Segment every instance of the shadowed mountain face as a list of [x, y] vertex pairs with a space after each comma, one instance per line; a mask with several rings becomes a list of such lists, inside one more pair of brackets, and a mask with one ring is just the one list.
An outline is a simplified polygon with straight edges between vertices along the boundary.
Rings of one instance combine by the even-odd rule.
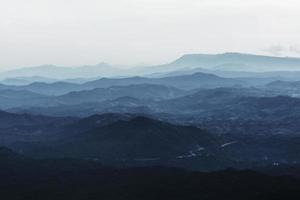
[[[12, 143], [11, 147], [28, 155], [39, 157], [69, 157], [85, 159], [95, 159], [110, 163], [116, 163], [124, 165], [139, 165], [145, 162], [166, 163], [170, 160], [176, 160], [195, 157], [204, 149], [209, 153], [222, 144], [222, 138], [218, 139], [213, 135], [203, 130], [194, 127], [173, 125], [168, 123], [155, 120], [149, 118], [131, 115], [103, 115], [90, 117], [62, 127], [63, 132], [59, 132], [60, 138], [53, 142], [43, 140], [32, 142], [19, 142]], [[50, 137], [48, 134], [44, 137]]]
[[177, 126], [143, 117], [137, 117], [127, 121], [118, 121], [106, 126], [98, 127], [92, 129], [84, 133], [78, 135], [65, 141], [59, 148], [63, 148], [71, 156], [80, 156], [93, 157], [97, 158], [102, 157], [108, 159], [117, 160], [128, 159], [133, 160], [138, 159], [145, 160], [149, 159], [159, 160], [167, 157], [171, 158], [186, 154], [198, 148], [207, 148], [211, 147], [217, 143], [213, 136], [198, 128]]
[[63, 127], [75, 122], [78, 119], [69, 117], [62, 118], [42, 116], [40, 115], [16, 114], [9, 113], [0, 111], [0, 136], [1, 138], [0, 145], [10, 145], [16, 142], [30, 142], [48, 140], [54, 140], [58, 137], [60, 132], [61, 132]]
[[[86, 160], [98, 160], [106, 164], [117, 166], [150, 166], [157, 165], [183, 167], [200, 170], [217, 170], [229, 167], [242, 168], [248, 168], [270, 166], [276, 163], [291, 164], [300, 162], [299, 151], [300, 133], [290, 131], [298, 127], [286, 124], [279, 125], [278, 121], [272, 122], [266, 121], [265, 126], [269, 125], [272, 129], [267, 128], [259, 121], [237, 121], [207, 121], [198, 126], [204, 128], [199, 128], [172, 124], [144, 116], [128, 114], [124, 115], [116, 114], [97, 115], [82, 119], [58, 118], [51, 118], [39, 117], [40, 123], [28, 124], [24, 125], [23, 121], [16, 121], [8, 127], [2, 127], [0, 131], [1, 145], [5, 145], [27, 156], [38, 158], [56, 158], [69, 157]], [[282, 132], [284, 128], [291, 127], [283, 134], [266, 133], [267, 131], [274, 130], [279, 126]], [[12, 116], [16, 118], [25, 116], [2, 113], [8, 118]], [[253, 124], [257, 129], [253, 130]]]

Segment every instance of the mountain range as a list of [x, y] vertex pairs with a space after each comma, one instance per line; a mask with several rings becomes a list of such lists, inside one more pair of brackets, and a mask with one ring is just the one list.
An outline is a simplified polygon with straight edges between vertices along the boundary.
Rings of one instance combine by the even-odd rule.
[[90, 78], [105, 76], [112, 76], [116, 75], [122, 70], [118, 68], [105, 63], [100, 63], [96, 65], [90, 65], [75, 67], [64, 67], [52, 65], [45, 65], [33, 67], [27, 67], [14, 70], [7, 71], [0, 73], [0, 78], [5, 79], [5, 78], [26, 77], [37, 77], [35, 76], [43, 77], [49, 79], [63, 79], [86, 78]]
[[172, 77], [156, 78], [137, 77], [123, 78], [103, 78], [87, 82], [80, 84], [65, 82], [44, 83], [40, 82], [35, 82], [31, 84], [19, 86], [5, 85], [4, 84], [0, 85], [0, 90], [6, 90], [4, 89], [15, 90], [24, 90], [45, 95], [62, 95], [74, 91], [89, 90], [97, 88], [106, 88], [114, 86], [125, 86], [143, 84], [151, 84], [162, 85], [166, 86], [175, 87], [182, 90], [188, 90], [200, 88], [211, 88], [231, 86], [240, 86], [246, 83], [241, 80], [237, 80], [235, 79], [218, 77], [218, 76], [199, 72], [191, 75], [176, 76]]
[[[157, 165], [179, 167], [201, 170], [215, 170], [233, 167], [242, 169], [247, 168], [269, 166], [274, 163], [289, 164], [300, 162], [299, 151], [300, 134], [283, 134], [241, 133], [243, 127], [239, 127], [239, 132], [224, 133], [217, 132], [216, 127], [210, 128], [208, 124], [195, 126], [180, 125], [159, 120], [154, 116], [149, 116], [137, 114], [112, 114], [96, 115], [85, 118], [54, 118], [30, 115], [21, 115], [2, 112], [1, 115], [8, 125], [2, 127], [0, 133], [2, 139], [0, 145], [8, 147], [26, 156], [40, 159], [51, 158], [69, 158], [99, 161], [104, 164], [120, 167], [147, 166]], [[244, 129], [250, 129], [249, 125], [243, 124]], [[220, 125], [217, 129], [221, 129], [222, 121], [216, 122]], [[259, 125], [259, 121], [250, 123]], [[23, 120], [14, 120], [19, 118]]]
[[[290, 71], [298, 70], [300, 59], [264, 56], [235, 53], [215, 54], [217, 55], [201, 54], [185, 55], [177, 60], [165, 65], [123, 69], [104, 63], [94, 66], [70, 67], [45, 66], [20, 69], [0, 74], [1, 81], [0, 90], [0, 198], [7, 199], [13, 195], [15, 200], [26, 199], [148, 199], [208, 199], [270, 199], [292, 199], [287, 196], [299, 195], [300, 159], [300, 71]], [[286, 175], [294, 177], [274, 177], [270, 175]]]
[[[141, 76], [149, 75], [159, 73], [169, 73], [181, 70], [185, 71], [192, 70], [196, 68], [200, 68], [208, 70], [227, 71], [261, 72], [276, 71], [299, 71], [300, 67], [300, 58], [284, 57], [277, 57], [257, 55], [238, 53], [225, 53], [221, 54], [190, 54], [184, 55], [178, 59], [167, 64], [154, 66], [140, 67], [133, 67], [129, 69], [123, 69], [119, 66], [115, 66], [104, 63], [100, 63], [96, 65], [91, 65], [76, 67], [61, 67], [53, 65], [46, 65], [34, 67], [21, 68], [0, 73], [0, 79], [23, 77], [32, 77], [39, 76], [44, 77], [47, 79], [57, 79], [61, 80], [66, 79], [89, 78], [106, 77], [116, 77], [140, 75]], [[9, 81], [5, 82], [9, 84]]]
[[[23, 199], [44, 199], [44, 198], [61, 200], [70, 199], [76, 200], [91, 199], [96, 199], [100, 198], [109, 200], [128, 199], [136, 200], [167, 199], [171, 197], [175, 200], [188, 199], [186, 200], [199, 199], [218, 199], [230, 196], [231, 200], [248, 199], [278, 199], [289, 198], [287, 199], [299, 198], [299, 180], [293, 177], [286, 176], [282, 176], [282, 172], [292, 169], [288, 167], [283, 167], [278, 170], [270, 168], [267, 170], [256, 172], [252, 170], [235, 170], [231, 169], [214, 172], [198, 172], [169, 167], [156, 167], [114, 168], [103, 165], [96, 161], [72, 159], [48, 159], [36, 160], [25, 157], [6, 148], [1, 147], [0, 150], [0, 176], [1, 174], [0, 186], [3, 190], [0, 195], [0, 198], [16, 200]], [[298, 169], [293, 169], [291, 173], [295, 176], [300, 173]]]
[[257, 55], [237, 53], [226, 53], [222, 54], [191, 54], [185, 55], [180, 58], [169, 64], [171, 66], [175, 66], [183, 68], [188, 67], [193, 67], [191, 68], [200, 67], [206, 69], [233, 71], [274, 71], [279, 70], [284, 71], [299, 70], [300, 62], [300, 58], [281, 57], [277, 57]]

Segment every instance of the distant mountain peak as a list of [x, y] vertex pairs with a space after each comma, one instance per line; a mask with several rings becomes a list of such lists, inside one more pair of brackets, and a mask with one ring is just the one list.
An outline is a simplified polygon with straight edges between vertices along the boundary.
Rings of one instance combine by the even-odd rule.
[[95, 66], [99, 67], [108, 66], [106, 67], [111, 67], [111, 65], [105, 62], [101, 62], [95, 65]]
[[290, 57], [278, 57], [262, 55], [249, 54], [245, 53], [233, 52], [225, 52], [227, 53], [215, 54], [187, 54], [182, 56], [178, 59], [174, 61], [167, 65], [169, 69], [189, 69], [198, 68], [219, 70], [244, 71], [279, 71], [279, 70], [283, 71], [300, 70], [300, 58]]

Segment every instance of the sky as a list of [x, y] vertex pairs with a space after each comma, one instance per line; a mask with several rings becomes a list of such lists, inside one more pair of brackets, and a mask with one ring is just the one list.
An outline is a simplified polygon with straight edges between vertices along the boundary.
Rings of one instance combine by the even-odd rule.
[[147, 65], [167, 63], [185, 54], [192, 53], [212, 53], [235, 52], [252, 53], [270, 55], [300, 57], [300, 0], [294, 0], [159, 0], [25, 0], [0, 0], [0, 70], [6, 70], [23, 67], [50, 64], [72, 66], [95, 64], [103, 62], [126, 65]]

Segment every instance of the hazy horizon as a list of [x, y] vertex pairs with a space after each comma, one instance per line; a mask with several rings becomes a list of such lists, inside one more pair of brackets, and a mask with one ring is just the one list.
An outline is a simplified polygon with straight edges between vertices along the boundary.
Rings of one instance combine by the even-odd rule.
[[1, 55], [0, 64], [0, 71], [4, 71], [17, 68], [51, 64], [61, 66], [69, 66], [92, 65], [102, 62], [125, 65], [147, 65], [164, 64], [176, 59], [185, 54], [196, 53], [213, 53], [236, 52], [277, 56], [300, 57], [300, 52], [300, 26], [298, 22], [300, 15], [300, 2], [295, 0], [256, 0], [249, 2], [238, 0], [229, 0], [225, 2], [218, 0], [180, 0], [176, 1], [166, 0], [117, 0], [103, 1], [89, 0], [85, 1], [75, 0], [46, 0], [42, 1], [34, 0], [23, 1], [17, 0], [13, 0], [4, 2], [0, 9], [0, 51]]
[[[119, 63], [110, 63], [103, 61], [96, 63], [85, 64], [79, 65], [58, 65], [51, 63], [43, 63], [35, 65], [22, 66], [18, 66], [14, 68], [10, 69], [1, 69], [0, 67], [0, 73], [3, 72], [13, 71], [19, 69], [24, 69], [47, 66], [64, 67], [71, 68], [75, 68], [87, 66], [94, 66], [99, 65], [106, 64], [116, 69], [130, 69], [137, 68], [135, 69], [146, 67], [153, 67], [162, 65], [169, 64], [179, 59], [185, 55], [213, 55], [219, 55], [228, 53], [239, 54], [248, 55], [263, 56], [267, 56], [279, 58], [293, 58], [300, 59], [300, 55], [298, 56], [292, 56], [276, 55], [262, 54], [264, 53], [258, 54], [253, 53], [237, 52], [233, 52], [225, 51], [227, 52], [213, 53], [205, 53], [199, 52], [182, 54], [181, 56], [173, 58], [173, 59], [162, 63], [158, 63], [146, 64], [148, 63], [130, 64], [126, 65]], [[268, 70], [271, 71], [273, 70]]]
[[[196, 54], [208, 54], [213, 55], [229, 53], [236, 53], [245, 54], [249, 54], [251, 53], [239, 52], [234, 52], [224, 51], [226, 52], [212, 53], [205, 53], [199, 52], [189, 53], [185, 53], [176, 57], [172, 58], [169, 60], [164, 62], [148, 63], [144, 62], [129, 64], [115, 63], [111, 62], [101, 61], [94, 63], [84, 63], [80, 65], [79, 64], [71, 65], [61, 65], [53, 63], [42, 63], [34, 65], [21, 66], [17, 66], [11, 69], [1, 69], [1, 66], [0, 68], [0, 72], [4, 72], [12, 70], [27, 68], [36, 67], [48, 66], [67, 67], [73, 68], [87, 66], [92, 66], [104, 64], [107, 64], [117, 68], [124, 69], [136, 68], [141, 67], [148, 67], [160, 65], [168, 64], [179, 59], [183, 56], [185, 55]], [[265, 56], [269, 56], [271, 55], [265, 54], [254, 54], [252, 55]], [[300, 58], [300, 56], [298, 57], [294, 57], [296, 58]], [[277, 57], [282, 57], [280, 56], [274, 56]]]

